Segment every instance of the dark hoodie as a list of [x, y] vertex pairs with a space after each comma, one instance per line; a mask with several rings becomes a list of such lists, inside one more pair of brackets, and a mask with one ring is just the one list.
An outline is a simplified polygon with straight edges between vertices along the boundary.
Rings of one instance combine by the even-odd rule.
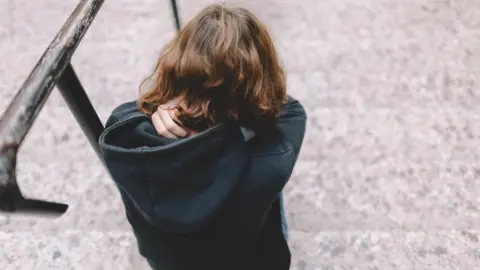
[[288, 102], [284, 105], [275, 127], [271, 132], [246, 140], [240, 127], [234, 123], [223, 123], [191, 137], [183, 139], [169, 139], [158, 136], [149, 117], [139, 112], [134, 102], [125, 103], [114, 110], [99, 141], [107, 167], [119, 189], [126, 209], [126, 214], [136, 236], [141, 254], [146, 257], [154, 269], [171, 270], [244, 270], [248, 269], [275, 270], [290, 269], [290, 252], [282, 232], [279, 199], [282, 190], [289, 179], [298, 156], [305, 132], [306, 113], [300, 103], [289, 96]]

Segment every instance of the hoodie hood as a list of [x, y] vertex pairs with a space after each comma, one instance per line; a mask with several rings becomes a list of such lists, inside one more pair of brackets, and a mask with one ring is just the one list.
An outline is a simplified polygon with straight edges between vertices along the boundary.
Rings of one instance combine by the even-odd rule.
[[151, 224], [168, 232], [179, 233], [185, 233], [197, 231], [211, 223], [223, 208], [233, 193], [249, 163], [248, 149], [245, 140], [254, 137], [252, 133], [233, 123], [223, 123], [203, 132], [184, 139], [170, 139], [158, 136], [149, 117], [137, 112], [133, 112], [123, 119], [112, 124], [107, 123], [107, 127], [100, 137], [99, 143], [103, 153], [105, 163], [114, 181], [142, 215]]

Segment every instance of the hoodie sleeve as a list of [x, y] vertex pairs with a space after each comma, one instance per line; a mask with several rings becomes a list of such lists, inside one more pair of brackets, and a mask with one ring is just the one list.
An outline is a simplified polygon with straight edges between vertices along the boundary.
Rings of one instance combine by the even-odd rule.
[[278, 129], [284, 137], [284, 138], [293, 150], [296, 158], [297, 158], [304, 138], [306, 127], [306, 121], [307, 117], [304, 108], [299, 101], [288, 95], [287, 103], [284, 104], [281, 111], [276, 125]]
[[127, 102], [120, 105], [114, 109], [109, 117], [106, 122], [105, 127], [105, 129], [119, 121], [123, 120], [133, 113], [138, 111], [135, 100], [130, 102]]

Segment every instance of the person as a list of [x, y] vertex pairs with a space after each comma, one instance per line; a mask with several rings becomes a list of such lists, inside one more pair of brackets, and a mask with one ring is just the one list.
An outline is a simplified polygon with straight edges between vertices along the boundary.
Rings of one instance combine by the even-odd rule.
[[290, 177], [300, 151], [305, 132], [306, 114], [301, 104], [286, 92], [286, 77], [272, 40], [265, 25], [246, 8], [231, 8], [217, 4], [208, 6], [183, 27], [179, 33], [163, 50], [152, 74], [143, 82], [138, 100], [125, 103], [114, 109], [99, 140], [105, 163], [120, 192], [128, 220], [136, 237], [140, 253], [145, 257], [153, 269], [172, 270], [202, 269], [217, 270], [281, 270], [290, 268], [291, 255], [287, 242], [282, 201], [282, 190]]

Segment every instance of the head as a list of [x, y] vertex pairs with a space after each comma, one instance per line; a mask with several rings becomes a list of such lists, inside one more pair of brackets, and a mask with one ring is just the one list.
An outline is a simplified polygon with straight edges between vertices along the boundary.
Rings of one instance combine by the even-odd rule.
[[178, 120], [188, 128], [201, 131], [224, 121], [237, 121], [241, 125], [257, 131], [273, 127], [279, 112], [286, 99], [285, 75], [272, 40], [265, 25], [246, 9], [240, 8], [229, 8], [219, 5], [212, 5], [207, 7], [183, 27], [177, 36], [165, 46], [159, 58], [153, 73], [142, 85], [142, 89], [138, 102], [139, 110], [147, 114], [152, 114], [158, 106], [174, 100], [178, 102]]

